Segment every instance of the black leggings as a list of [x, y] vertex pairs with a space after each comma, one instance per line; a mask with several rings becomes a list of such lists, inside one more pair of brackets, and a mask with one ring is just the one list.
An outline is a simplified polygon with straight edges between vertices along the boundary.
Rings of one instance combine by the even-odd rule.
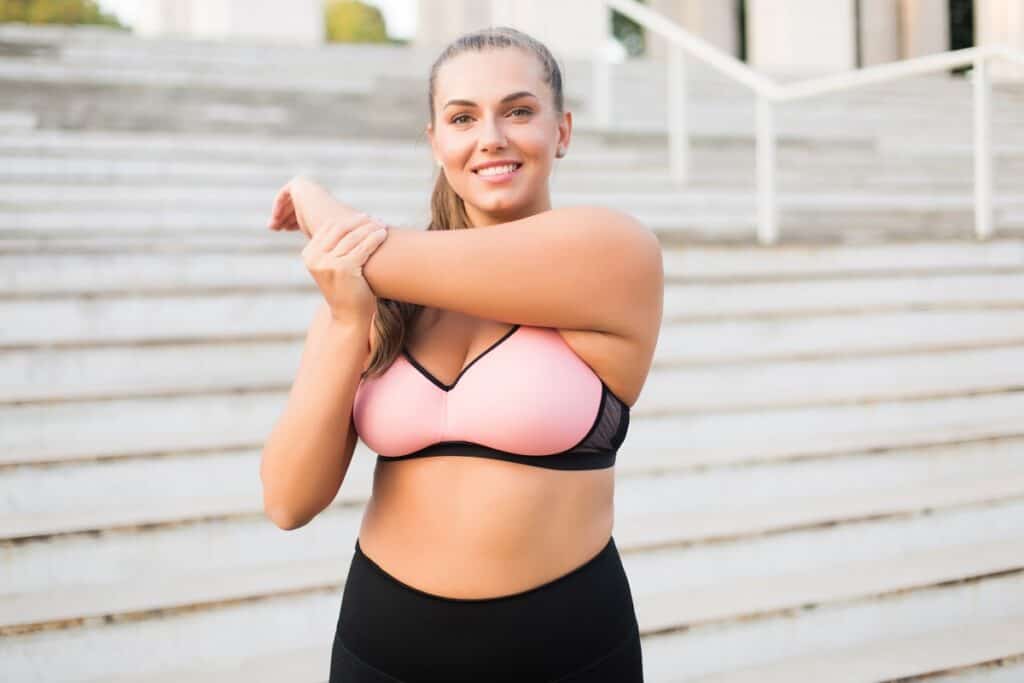
[[491, 598], [474, 599], [452, 598], [428, 593], [399, 581], [363, 553], [357, 539], [345, 586], [332, 651], [329, 683], [613, 683], [643, 683], [641, 641], [629, 583], [612, 537], [595, 557], [558, 578], [522, 592]]

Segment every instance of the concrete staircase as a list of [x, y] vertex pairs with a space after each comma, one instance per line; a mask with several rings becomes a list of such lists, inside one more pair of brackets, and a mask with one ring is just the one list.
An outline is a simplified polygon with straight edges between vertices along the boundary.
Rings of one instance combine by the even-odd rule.
[[[594, 203], [618, 206], [640, 217], [663, 241], [666, 278], [664, 323], [655, 362], [618, 459], [615, 536], [633, 588], [643, 639], [646, 679], [652, 683], [935, 680], [1003, 682], [1024, 680], [1024, 215], [1020, 91], [1006, 86], [997, 97], [997, 238], [985, 243], [971, 239], [970, 148], [950, 137], [944, 114], [969, 103], [969, 83], [922, 79], [788, 118], [780, 151], [783, 243], [767, 249], [753, 244], [752, 144], [739, 97], [728, 86], [696, 73], [695, 183], [681, 190], [668, 183], [665, 143], [646, 108], [658, 102], [658, 73], [624, 65], [619, 73], [638, 94], [613, 135], [581, 125], [553, 180], [554, 204]], [[302, 237], [263, 228], [275, 190], [296, 172], [310, 173], [351, 203], [398, 224], [423, 225], [433, 170], [428, 148], [395, 118], [375, 129], [368, 103], [424, 69], [422, 57], [398, 51], [308, 50], [142, 41], [101, 31], [0, 26], [0, 91], [11, 122], [0, 138], [0, 680], [22, 682], [325, 681], [341, 590], [371, 482], [374, 455], [361, 442], [335, 504], [302, 529], [283, 533], [263, 517], [258, 471], [260, 448], [283, 406], [319, 294], [301, 264]], [[284, 60], [310, 80], [279, 87], [283, 117], [215, 123], [163, 106], [183, 90], [217, 77], [223, 88], [185, 95], [199, 108], [230, 91], [243, 100], [270, 97], [256, 66]], [[336, 127], [289, 127], [315, 118], [287, 102], [323, 96], [350, 118]], [[88, 111], [102, 101], [78, 126], [57, 112]], [[65, 79], [43, 86], [46, 70]], [[586, 87], [569, 86], [585, 106]], [[126, 78], [130, 86], [96, 84]]]

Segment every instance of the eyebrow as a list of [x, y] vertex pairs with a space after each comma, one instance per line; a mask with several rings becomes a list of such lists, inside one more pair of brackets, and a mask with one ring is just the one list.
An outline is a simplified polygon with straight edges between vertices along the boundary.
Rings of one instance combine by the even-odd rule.
[[[504, 103], [527, 96], [536, 98], [536, 95], [528, 91], [519, 91], [502, 97], [501, 103]], [[451, 99], [443, 106], [446, 108], [453, 105], [468, 106], [473, 107], [478, 106], [473, 102], [468, 100], [458, 99]]]

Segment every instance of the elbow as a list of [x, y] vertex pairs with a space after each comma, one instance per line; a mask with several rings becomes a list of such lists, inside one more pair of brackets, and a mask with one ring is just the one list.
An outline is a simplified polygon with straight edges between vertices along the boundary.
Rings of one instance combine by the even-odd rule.
[[289, 504], [280, 495], [273, 493], [277, 488], [268, 485], [266, 474], [261, 467], [260, 475], [263, 493], [263, 511], [265, 518], [282, 530], [292, 530], [302, 527], [310, 521], [311, 516], [303, 515], [293, 504]]
[[264, 515], [268, 519], [276, 526], [281, 529], [287, 531], [300, 528], [308, 524], [311, 518], [298, 514], [294, 511], [283, 508], [279, 506], [275, 507], [268, 505], [265, 501], [264, 508]]
[[331, 504], [340, 486], [334, 486], [330, 491], [324, 490], [314, 491], [310, 485], [301, 479], [296, 481], [293, 477], [278, 473], [272, 474], [267, 465], [268, 460], [264, 458], [260, 472], [264, 516], [279, 528], [286, 531], [300, 528], [306, 525]]
[[297, 528], [301, 525], [293, 512], [282, 506], [271, 502], [264, 491], [263, 509], [264, 517], [273, 523], [274, 525], [283, 530], [291, 530]]

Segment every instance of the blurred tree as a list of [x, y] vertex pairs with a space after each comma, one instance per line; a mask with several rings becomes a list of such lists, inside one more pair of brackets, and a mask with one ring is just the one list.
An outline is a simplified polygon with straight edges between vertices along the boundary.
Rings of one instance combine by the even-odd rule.
[[102, 12], [93, 0], [0, 0], [0, 22], [21, 22], [33, 24], [93, 24], [104, 25], [122, 29], [128, 29], [114, 16]]
[[384, 18], [380, 10], [376, 7], [357, 0], [329, 0], [325, 9], [326, 41], [331, 42], [363, 42], [382, 43], [389, 42]]
[[[646, 51], [645, 33], [643, 27], [624, 15], [615, 10], [611, 10], [612, 14], [612, 29], [613, 35], [626, 49], [629, 57], [636, 57], [644, 55]], [[637, 0], [641, 4], [647, 4], [645, 0]]]

